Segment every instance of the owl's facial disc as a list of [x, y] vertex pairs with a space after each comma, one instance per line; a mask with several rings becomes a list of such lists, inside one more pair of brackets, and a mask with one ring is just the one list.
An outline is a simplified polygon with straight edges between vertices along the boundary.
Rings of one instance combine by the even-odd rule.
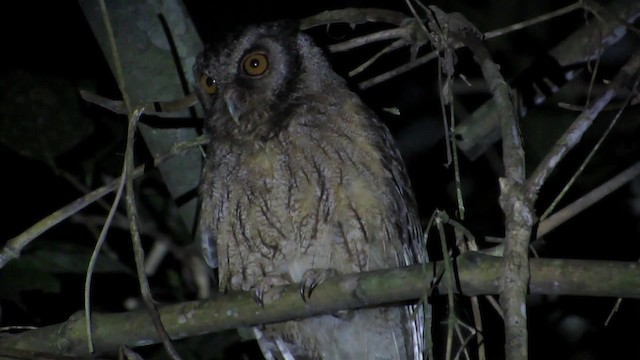
[[225, 90], [223, 85], [223, 89], [219, 89], [219, 85], [217, 81], [212, 77], [205, 74], [201, 76], [200, 82], [200, 86], [204, 93], [211, 96], [219, 96], [219, 93], [222, 92], [222, 96], [228, 112], [234, 122], [238, 125], [240, 124], [239, 121], [240, 111], [237, 105], [238, 101], [232, 90]]
[[[269, 68], [269, 59], [266, 51], [258, 50], [255, 49], [247, 52], [239, 63], [238, 73], [240, 77], [250, 82], [256, 81], [268, 72]], [[231, 118], [238, 125], [240, 125], [240, 118], [245, 111], [247, 100], [243, 95], [242, 97], [243, 92], [237, 88], [237, 84], [232, 81], [222, 85], [222, 99]]]

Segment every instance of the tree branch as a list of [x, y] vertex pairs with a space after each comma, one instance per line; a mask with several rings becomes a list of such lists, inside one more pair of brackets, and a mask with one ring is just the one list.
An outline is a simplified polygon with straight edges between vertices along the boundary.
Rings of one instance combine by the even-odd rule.
[[[122, 178], [118, 177], [109, 183], [86, 194], [42, 219], [17, 236], [9, 240], [0, 251], [0, 269], [10, 261], [19, 257], [21, 250], [43, 233], [93, 203], [115, 190], [119, 184]], [[205, 136], [200, 136], [191, 140], [175, 144], [167, 153], [161, 155], [154, 160], [154, 165], [156, 166], [163, 163], [172, 158], [183, 153], [188, 150], [206, 144], [210, 140]], [[142, 165], [133, 170], [132, 176], [136, 178], [142, 175], [148, 166]]]
[[636, 52], [626, 64], [621, 69], [605, 91], [593, 104], [584, 110], [565, 132], [535, 170], [532, 174], [527, 182], [527, 186], [529, 194], [537, 194], [545, 181], [560, 161], [580, 140], [585, 132], [591, 125], [596, 117], [609, 102], [613, 99], [615, 95], [630, 88], [633, 82], [640, 72], [640, 52]]
[[[298, 284], [276, 287], [271, 290], [274, 294], [281, 294], [278, 299], [262, 308], [255, 303], [250, 292], [230, 293], [212, 299], [161, 306], [159, 310], [167, 331], [174, 340], [206, 333], [265, 323], [289, 320], [336, 312], [340, 310], [420, 298], [434, 275], [444, 270], [443, 262], [428, 263], [426, 270], [423, 265], [346, 275], [329, 279], [319, 286], [306, 304], [300, 298]], [[546, 294], [640, 298], [640, 267], [631, 262], [546, 259], [531, 259], [530, 294]], [[120, 344], [134, 347], [159, 343], [159, 338], [145, 309], [123, 313], [93, 314], [95, 355], [115, 354]], [[45, 351], [51, 353], [83, 355], [87, 352], [84, 318], [79, 311], [64, 323], [49, 326], [0, 339], [0, 347], [16, 349]], [[504, 259], [476, 253], [467, 253], [454, 260], [459, 287], [454, 290], [467, 296], [498, 293]], [[437, 289], [440, 294], [448, 292], [444, 284], [439, 284]]]
[[[562, 67], [582, 64], [595, 57], [601, 52], [618, 43], [626, 33], [627, 29], [626, 22], [632, 22], [640, 16], [640, 3], [621, 0], [616, 0], [609, 4], [605, 12], [616, 15], [599, 17], [599, 21], [590, 21], [563, 40], [555, 47], [549, 51], [548, 55], [556, 61]], [[491, 100], [479, 107], [475, 112], [456, 127], [455, 133], [460, 138], [457, 142], [458, 147], [472, 160], [477, 158], [484, 153], [487, 148], [500, 139], [499, 125], [495, 103]], [[568, 82], [575, 76], [576, 70], [564, 69]], [[587, 8], [594, 9], [590, 1]], [[625, 20], [620, 22], [619, 17]]]
[[513, 98], [509, 86], [501, 75], [498, 65], [493, 61], [489, 52], [478, 35], [478, 31], [460, 15], [455, 13], [448, 15], [447, 22], [453, 36], [461, 41], [471, 50], [476, 61], [480, 66], [497, 106], [502, 131], [503, 159], [506, 175], [500, 179], [500, 204], [505, 216], [504, 268], [500, 283], [500, 303], [504, 312], [505, 332], [505, 359], [528, 359], [528, 340], [526, 306], [527, 289], [530, 278], [529, 268], [528, 247], [535, 216], [532, 198], [525, 191], [525, 158]]

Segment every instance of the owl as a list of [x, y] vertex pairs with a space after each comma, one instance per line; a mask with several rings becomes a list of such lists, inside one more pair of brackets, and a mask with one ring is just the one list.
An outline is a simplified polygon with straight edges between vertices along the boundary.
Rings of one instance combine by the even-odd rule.
[[[215, 46], [206, 48], [198, 57], [194, 69], [198, 97], [205, 110], [205, 128], [212, 138], [207, 148], [200, 190], [201, 199], [200, 224], [203, 251], [208, 264], [218, 266], [220, 290], [252, 290], [258, 303], [263, 305], [263, 295], [272, 286], [299, 282], [303, 302], [327, 276], [403, 266], [425, 259], [414, 198], [402, 159], [389, 131], [348, 87], [343, 79], [332, 70], [321, 49], [292, 22], [276, 22], [247, 27], [234, 33]], [[266, 359], [420, 359], [420, 327], [411, 305], [398, 305], [355, 310], [342, 315], [326, 315], [264, 326], [255, 329], [259, 344]]]

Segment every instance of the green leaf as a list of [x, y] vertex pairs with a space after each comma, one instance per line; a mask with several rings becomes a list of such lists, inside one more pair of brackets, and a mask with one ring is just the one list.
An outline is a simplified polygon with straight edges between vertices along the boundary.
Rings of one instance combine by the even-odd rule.
[[77, 89], [70, 81], [62, 78], [39, 76], [20, 71], [1, 75], [0, 83], [0, 141], [10, 148], [24, 156], [50, 163], [57, 156], [69, 150], [89, 135], [93, 130], [93, 122], [81, 114], [79, 105]]
[[[40, 270], [52, 273], [61, 273], [82, 274], [86, 273], [92, 250], [91, 248], [80, 246], [76, 244], [66, 243], [54, 243], [50, 242], [43, 243], [19, 260], [29, 261], [33, 262], [35, 267]], [[94, 269], [94, 273], [121, 273], [130, 272], [130, 269], [118, 261], [102, 254], [98, 258]]]
[[12, 300], [17, 303], [21, 303], [19, 302], [21, 292], [31, 290], [40, 290], [46, 293], [52, 293], [56, 294], [60, 292], [61, 286], [60, 282], [57, 277], [39, 268], [34, 261], [19, 259], [18, 260], [10, 262], [0, 270], [0, 297], [6, 299]]

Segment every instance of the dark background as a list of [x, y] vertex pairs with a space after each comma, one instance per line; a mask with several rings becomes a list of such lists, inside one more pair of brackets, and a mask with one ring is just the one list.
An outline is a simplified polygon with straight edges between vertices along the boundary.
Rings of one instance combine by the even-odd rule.
[[[26, 1], [3, 5], [0, 15], [1, 32], [0, 91], [0, 245], [44, 217], [85, 193], [71, 178], [90, 190], [119, 175], [123, 158], [126, 119], [82, 101], [77, 92], [82, 88], [116, 100], [120, 97], [117, 86], [78, 4], [73, 1]], [[397, 51], [349, 83], [391, 128], [405, 157], [425, 224], [436, 207], [456, 216], [453, 169], [446, 165], [437, 83], [437, 65], [433, 62], [365, 91], [358, 91], [357, 82], [408, 61], [409, 50]], [[95, 242], [95, 226], [88, 226], [93, 217], [103, 217], [107, 212], [95, 204], [43, 234], [23, 252], [21, 258], [0, 269], [0, 325], [46, 325], [61, 322], [82, 308], [82, 292], [87, 259]], [[625, 300], [608, 327], [603, 324], [616, 299], [533, 296], [529, 307], [531, 359], [606, 359], [623, 356], [636, 359], [640, 354], [633, 329], [639, 318], [637, 301]], [[640, 183], [635, 180], [548, 235], [540, 256], [548, 257], [637, 261], [639, 255], [638, 222]], [[238, 25], [287, 18], [303, 18], [324, 10], [351, 7], [382, 7], [407, 12], [405, 1], [374, 1], [274, 2], [254, 1], [210, 2], [190, 0], [185, 4], [205, 44]], [[483, 236], [503, 236], [503, 217], [497, 203], [500, 149], [499, 143], [473, 162], [461, 155], [462, 188], [467, 212], [463, 221], [484, 247]], [[572, 31], [585, 24], [585, 14], [580, 11], [486, 42], [506, 79], [512, 81]], [[106, 250], [95, 276], [92, 297], [95, 311], [125, 311], [139, 296], [127, 230], [116, 227], [110, 232]], [[566, 205], [640, 159], [638, 107], [629, 109], [561, 205]], [[580, 105], [586, 100], [589, 74], [573, 82], [572, 90], [563, 92], [535, 109], [522, 123], [529, 169], [533, 169], [544, 153], [578, 113], [557, 109], [556, 102], [564, 101]], [[484, 32], [543, 14], [570, 3], [565, 1], [486, 1], [434, 2], [445, 11], [459, 11]], [[180, 255], [193, 249], [186, 235], [171, 236], [177, 248], [164, 259], [158, 271], [150, 280], [157, 301], [171, 303], [195, 298], [195, 290]], [[235, 331], [183, 341], [180, 349], [186, 358], [252, 358], [256, 350], [252, 342], [239, 342]], [[615, 111], [604, 112], [581, 142], [549, 180], [536, 205], [541, 213], [569, 178], [606, 127]], [[460, 110], [470, 113], [489, 97], [477, 67], [466, 50], [459, 50], [456, 70], [474, 85], [468, 88], [456, 82]], [[156, 203], [169, 197], [158, 174], [150, 174], [137, 183], [145, 221], [161, 223], [170, 210]], [[595, 85], [613, 77], [639, 42], [635, 35], [630, 35], [604, 53]], [[503, 357], [501, 319], [482, 301], [482, 312], [486, 319], [485, 338], [491, 360]], [[309, 31], [322, 46], [380, 29], [374, 25], [360, 26], [354, 30], [345, 24]], [[378, 45], [346, 53], [329, 55], [336, 70], [343, 75], [382, 48]], [[145, 145], [138, 140], [136, 157], [140, 163], [150, 161]], [[439, 298], [435, 299], [437, 321], [444, 321], [447, 313]], [[466, 299], [459, 298], [459, 317], [470, 320]], [[162, 350], [153, 347], [143, 350], [145, 357], [164, 357]], [[442, 349], [442, 322], [436, 322], [437, 353]], [[402, 115], [395, 117], [382, 109], [396, 106]], [[159, 231], [175, 235], [173, 230], [159, 226]], [[431, 258], [442, 258], [435, 246]], [[145, 246], [151, 247], [153, 239], [146, 237]]]

